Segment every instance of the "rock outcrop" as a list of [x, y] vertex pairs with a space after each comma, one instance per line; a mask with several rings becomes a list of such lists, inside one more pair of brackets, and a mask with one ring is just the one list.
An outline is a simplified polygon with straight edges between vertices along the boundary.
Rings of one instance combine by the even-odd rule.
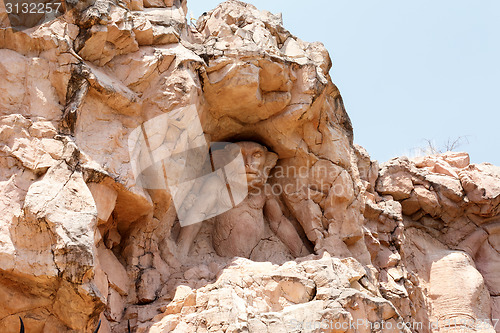
[[[20, 315], [28, 332], [92, 332], [101, 320], [100, 332], [126, 332], [128, 323], [134, 332], [300, 332], [317, 331], [346, 332], [392, 332], [493, 331], [500, 313], [500, 168], [488, 164], [472, 165], [466, 153], [449, 153], [417, 159], [397, 158], [379, 166], [362, 147], [353, 144], [352, 127], [338, 90], [328, 74], [332, 63], [323, 44], [300, 41], [283, 27], [280, 17], [236, 0], [227, 1], [198, 19], [196, 26], [188, 24], [186, 0], [125, 1], [99, 0], [83, 1], [63, 15], [35, 27], [18, 31], [11, 29], [4, 5], [0, 6], [0, 199], [0, 331], [18, 332]], [[177, 242], [181, 228], [171, 192], [139, 181], [136, 170], [143, 162], [129, 147], [130, 140], [147, 127], [149, 152], [159, 153], [171, 141], [179, 152], [203, 138], [209, 142], [256, 141], [277, 155], [277, 165], [270, 171], [268, 184], [276, 201], [269, 214], [279, 210], [305, 247], [299, 258], [276, 235], [276, 225], [270, 225], [247, 258], [219, 257], [212, 244], [213, 218], [202, 223], [188, 255], [182, 257]], [[189, 132], [199, 124], [204, 135], [189, 138]], [[176, 118], [173, 127], [164, 121], [165, 114]], [[193, 119], [185, 110], [197, 110]]]
[[[375, 187], [375, 197], [367, 201], [368, 210], [379, 214], [378, 223], [385, 212], [394, 213], [386, 207], [397, 207], [394, 224], [403, 229], [401, 242], [385, 244], [378, 256], [395, 248], [402, 254], [397, 270], [387, 267], [387, 293], [398, 297], [399, 310], [418, 322], [429, 323], [430, 327], [444, 331], [453, 329], [471, 331], [475, 329], [493, 332], [499, 316], [496, 306], [498, 295], [498, 278], [500, 271], [500, 250], [495, 242], [498, 237], [500, 193], [500, 168], [486, 163], [477, 165], [470, 164], [468, 153], [447, 153], [436, 156], [429, 156], [412, 160], [405, 158], [393, 159], [382, 165]], [[370, 228], [372, 243], [378, 245], [376, 236], [378, 229]], [[384, 267], [387, 256], [383, 256], [380, 268]], [[399, 277], [408, 277], [398, 281]]]

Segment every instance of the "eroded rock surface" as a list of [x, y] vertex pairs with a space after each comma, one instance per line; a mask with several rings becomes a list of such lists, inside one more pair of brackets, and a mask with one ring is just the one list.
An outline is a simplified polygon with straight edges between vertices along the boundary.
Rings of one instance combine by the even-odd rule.
[[382, 165], [375, 188], [377, 192], [372, 200], [366, 202], [370, 211], [380, 211], [379, 217], [390, 212], [387, 206], [398, 207], [393, 223], [397, 226], [392, 235], [399, 235], [397, 242], [383, 243], [376, 235], [378, 228], [370, 228], [372, 243], [396, 254], [395, 248], [402, 255], [399, 264], [393, 266], [399, 271], [394, 275], [387, 268], [388, 286], [387, 292], [395, 295], [400, 311], [417, 321], [429, 323], [431, 329], [444, 331], [461, 330], [471, 331], [475, 329], [493, 332], [498, 318], [495, 301], [498, 294], [498, 278], [500, 271], [498, 247], [495, 242], [498, 232], [500, 187], [500, 168], [489, 164], [470, 164], [468, 154], [450, 152], [440, 155], [412, 159], [402, 158], [393, 159]]
[[[488, 164], [472, 165], [466, 153], [450, 153], [413, 160], [398, 158], [379, 166], [363, 148], [353, 144], [352, 128], [339, 92], [328, 73], [332, 63], [323, 44], [300, 41], [283, 27], [281, 17], [235, 0], [225, 2], [198, 19], [196, 27], [186, 22], [186, 0], [124, 1], [81, 1], [74, 9], [43, 25], [17, 32], [9, 28], [4, 7], [0, 8], [0, 199], [0, 330], [18, 332], [20, 315], [28, 332], [92, 332], [101, 319], [100, 332], [126, 332], [128, 321], [135, 332], [292, 332], [317, 331], [326, 323], [333, 332], [434, 332], [482, 329], [490, 333], [500, 314], [500, 168]], [[288, 231], [304, 244], [295, 248], [266, 229], [246, 258], [217, 255], [212, 239], [215, 219], [204, 221], [185, 256], [177, 241], [181, 230], [170, 192], [145, 188], [134, 178], [134, 157], [129, 154], [128, 139], [149, 120], [148, 150], [159, 152], [171, 139], [188, 140], [182, 128], [197, 124], [182, 118], [182, 108], [195, 107], [206, 141], [256, 142], [278, 157], [265, 186], [274, 190], [271, 210], [259, 217], [286, 219]], [[167, 127], [161, 115], [178, 115], [178, 128]]]

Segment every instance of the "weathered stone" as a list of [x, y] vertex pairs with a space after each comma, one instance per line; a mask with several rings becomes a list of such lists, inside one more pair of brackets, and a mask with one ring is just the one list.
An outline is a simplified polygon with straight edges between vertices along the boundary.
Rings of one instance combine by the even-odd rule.
[[412, 190], [413, 190], [413, 185], [411, 179], [404, 173], [400, 172], [400, 173], [393, 174], [380, 176], [377, 181], [376, 190], [380, 193], [384, 195], [388, 194], [392, 196], [396, 200], [400, 200], [409, 198]]
[[[92, 332], [101, 319], [101, 332], [126, 332], [128, 321], [136, 332], [225, 332], [258, 331], [269, 332], [308, 331], [306, 325], [326, 321], [337, 325], [365, 319], [368, 323], [418, 324], [431, 328], [436, 319], [461, 318], [484, 324], [485, 332], [492, 332], [492, 322], [499, 314], [500, 170], [489, 164], [470, 164], [469, 154], [453, 152], [413, 159], [395, 158], [379, 166], [363, 148], [353, 144], [353, 130], [338, 90], [328, 74], [332, 63], [324, 44], [304, 42], [285, 29], [281, 17], [236, 0], [227, 1], [198, 19], [196, 28], [186, 21], [186, 0], [96, 1], [81, 2], [70, 12], [31, 30], [0, 29], [0, 291], [0, 332], [18, 332], [20, 315], [28, 332]], [[276, 160], [269, 164], [269, 176], [259, 188], [273, 190], [263, 196], [248, 196], [238, 208], [198, 224], [187, 255], [183, 256], [181, 218], [177, 215], [184, 207], [176, 207], [164, 178], [176, 178], [173, 168], [140, 170], [155, 180], [149, 182], [137, 177], [138, 168], [152, 161], [168, 161], [168, 148], [183, 156], [193, 146], [202, 146], [208, 141], [252, 142]], [[127, 145], [142, 133], [146, 152]], [[251, 154], [245, 150], [242, 155], [248, 164]], [[197, 116], [184, 117], [192, 108]], [[196, 202], [189, 196], [182, 204]]]
[[500, 253], [494, 249], [492, 247], [488, 242], [484, 242], [475, 257], [475, 261], [477, 268], [481, 273], [488, 289], [491, 294], [496, 296], [500, 295], [500, 275], [498, 274], [500, 270]]
[[114, 288], [110, 288], [109, 292], [108, 303], [109, 315], [110, 319], [117, 322], [121, 321], [125, 307], [125, 303], [123, 297]]
[[88, 186], [93, 197], [96, 205], [97, 211], [97, 217], [103, 221], [107, 221], [115, 207], [116, 201], [118, 195], [116, 191], [112, 188], [108, 186], [103, 184], [93, 183], [89, 183]]
[[421, 207], [421, 206], [418, 199], [416, 195], [412, 195], [410, 198], [406, 199], [401, 202], [403, 214], [408, 215], [412, 215], [422, 208]]
[[424, 187], [420, 185], [416, 185], [414, 189], [418, 202], [420, 206], [424, 211], [432, 216], [437, 216], [440, 212], [440, 204], [437, 195], [433, 192], [428, 190]]
[[97, 248], [100, 265], [107, 276], [109, 281], [110, 285], [123, 295], [127, 294], [129, 290], [130, 282], [126, 270], [113, 253], [113, 252], [107, 249], [103, 245]]
[[154, 269], [148, 269], [142, 273], [138, 283], [137, 290], [137, 294], [139, 302], [143, 304], [152, 302], [156, 299], [157, 295], [157, 291], [159, 290], [161, 281], [160, 280], [160, 273]]

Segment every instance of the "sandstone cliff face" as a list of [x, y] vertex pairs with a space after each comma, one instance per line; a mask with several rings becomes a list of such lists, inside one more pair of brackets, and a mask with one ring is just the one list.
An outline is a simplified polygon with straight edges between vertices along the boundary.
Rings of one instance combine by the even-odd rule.
[[[481, 329], [489, 333], [500, 316], [500, 168], [487, 164], [471, 165], [465, 153], [451, 153], [414, 160], [398, 158], [379, 166], [362, 147], [353, 145], [352, 128], [339, 92], [329, 77], [330, 57], [321, 43], [306, 43], [288, 33], [279, 17], [238, 1], [228, 1], [200, 17], [195, 28], [186, 21], [186, 1], [99, 1], [82, 2], [75, 9], [43, 25], [18, 32], [8, 28], [4, 13], [0, 33], [0, 208], [0, 330], [17, 332], [21, 315], [29, 332], [92, 332], [101, 319], [100, 332], [126, 332], [128, 321], [135, 332], [298, 332], [315, 331], [350, 332], [431, 332]], [[171, 132], [159, 119], [166, 114], [180, 114], [188, 107], [195, 107], [207, 141], [256, 141], [279, 155], [268, 184], [278, 190], [279, 207], [305, 243], [310, 255], [296, 259], [270, 228], [248, 258], [218, 257], [211, 243], [213, 219], [204, 222], [187, 258], [180, 258], [176, 241], [180, 228], [171, 194], [163, 189], [145, 189], [134, 176], [134, 157], [129, 152], [128, 140], [137, 128], [149, 121], [151, 132], [148, 148], [153, 152], [173, 137], [183, 143], [183, 131]]]

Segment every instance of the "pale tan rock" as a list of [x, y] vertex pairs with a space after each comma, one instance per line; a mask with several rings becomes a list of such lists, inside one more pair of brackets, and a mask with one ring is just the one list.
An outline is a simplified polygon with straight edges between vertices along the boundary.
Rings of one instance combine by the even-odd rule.
[[466, 237], [458, 246], [458, 248], [463, 250], [469, 254], [473, 258], [475, 258], [478, 251], [488, 239], [488, 233], [482, 229], [478, 229], [471, 234]]
[[[13, 114], [7, 116], [1, 117], [0, 123], [1, 129], [0, 136], [2, 140], [1, 148], [3, 152], [17, 159], [27, 168], [38, 174], [44, 173], [48, 168], [57, 163], [46, 150], [47, 142], [34, 137], [30, 134], [33, 123], [28, 119], [18, 114]], [[45, 125], [51, 127], [54, 126], [48, 122]], [[39, 134], [35, 130], [35, 134]]]
[[[484, 286], [481, 274], [474, 268], [472, 260], [461, 253], [450, 253], [437, 261], [433, 266], [431, 270], [430, 281], [430, 297], [434, 299], [433, 306], [433, 316], [436, 320], [441, 319], [437, 326], [440, 328], [446, 325], [441, 321], [446, 318], [470, 318], [476, 319], [473, 325], [483, 325], [486, 332], [494, 332], [493, 328], [490, 323], [483, 321], [489, 318], [490, 311], [490, 299], [489, 294]], [[461, 288], [452, 287], [447, 280], [448, 274], [455, 274], [455, 281]]]
[[399, 297], [404, 298], [408, 297], [408, 293], [405, 288], [401, 283], [398, 283], [391, 273], [389, 274], [388, 270], [381, 270], [379, 275], [381, 293], [387, 295], [393, 295]]
[[107, 221], [115, 207], [117, 196], [117, 192], [111, 187], [103, 184], [93, 183], [87, 184], [94, 199], [97, 209], [97, 217], [103, 221]]
[[395, 253], [388, 248], [386, 247], [382, 247], [377, 257], [376, 262], [379, 267], [384, 268], [390, 267], [394, 267], [398, 264], [401, 259], [400, 255], [397, 253]]
[[[107, 42], [108, 28], [105, 26], [93, 26], [90, 31], [91, 37], [85, 41], [85, 46], [79, 51], [79, 55], [85, 59], [93, 62], [97, 62], [99, 65], [103, 65], [110, 61], [116, 54], [116, 48], [113, 43]], [[99, 52], [95, 52], [94, 50], [99, 50]]]
[[139, 112], [140, 106], [137, 102], [138, 98], [136, 94], [127, 87], [104, 71], [95, 67], [95, 66], [90, 65], [85, 69], [89, 71], [88, 79], [89, 83], [92, 88], [91, 93], [96, 92], [99, 97], [99, 94], [104, 102], [111, 108], [121, 114], [130, 115], [136, 114]]
[[[20, 249], [16, 249], [16, 240], [10, 233], [13, 224], [17, 222], [21, 216], [23, 206], [22, 201], [30, 185], [35, 179], [35, 175], [28, 172], [16, 175], [20, 170], [16, 167], [16, 163], [14, 159], [3, 156], [0, 159], [2, 167], [2, 181], [0, 186], [3, 199], [0, 203], [0, 208], [3, 213], [0, 219], [1, 225], [0, 242], [1, 246], [0, 259], [0, 266], [2, 270], [9, 271], [14, 270], [16, 254]], [[54, 266], [51, 262], [49, 271], [53, 272]], [[22, 233], [22, 225], [21, 225], [18, 232]], [[23, 239], [22, 243], [26, 243]], [[46, 259], [40, 261], [45, 262]]]
[[[196, 297], [190, 288], [179, 286], [173, 301], [166, 308], [166, 315], [152, 327], [156, 330], [174, 327], [179, 330], [199, 327], [190, 313], [196, 308], [196, 317], [203, 316], [212, 329], [218, 331], [228, 327], [232, 329], [242, 328], [240, 321], [248, 322], [248, 326], [254, 329], [266, 329], [275, 332], [290, 330], [290, 324], [320, 322], [324, 314], [339, 315], [347, 319], [350, 312], [357, 317], [361, 315], [372, 319], [375, 312], [387, 319], [395, 316], [394, 308], [387, 301], [350, 288], [350, 279], [353, 283], [364, 275], [362, 267], [353, 259], [338, 260], [326, 254], [321, 258], [307, 260], [299, 264], [290, 262], [279, 267], [266, 263], [255, 263], [239, 258], [233, 266], [226, 268], [215, 283], [197, 290]], [[312, 300], [312, 292], [316, 287], [316, 298], [320, 295], [326, 298]], [[357, 315], [351, 307], [354, 303], [359, 304]], [[259, 314], [266, 309], [272, 309], [276, 312], [270, 312], [265, 315]], [[340, 301], [326, 302], [333, 297]], [[375, 306], [368, 310], [368, 304]], [[270, 271], [272, 267], [278, 268]]]
[[64, 150], [64, 143], [58, 140], [48, 139], [49, 138], [45, 138], [41, 140], [41, 145], [43, 150], [47, 152], [53, 159], [58, 160], [62, 158]]
[[98, 266], [96, 266], [94, 278], [95, 283], [105, 302], [107, 301], [109, 288], [108, 290], [108, 279], [106, 273]]
[[[252, 124], [267, 118], [282, 111], [290, 101], [290, 95], [287, 91], [270, 94], [262, 95], [259, 88], [259, 78], [260, 68], [250, 63], [238, 62], [234, 64], [228, 64], [221, 68], [212, 70], [208, 72], [206, 89], [207, 91], [207, 98], [213, 107], [214, 112], [226, 114], [243, 122]], [[231, 99], [234, 103], [226, 103]], [[214, 117], [220, 117], [220, 115], [215, 114]], [[223, 89], [225, 94], [220, 94]], [[268, 107], [259, 106], [264, 104]], [[214, 97], [219, 95], [219, 99]]]
[[1, 52], [2, 55], [0, 65], [0, 71], [4, 79], [0, 85], [1, 95], [5, 97], [1, 99], [2, 115], [18, 112], [20, 113], [19, 107], [22, 105], [22, 101], [26, 93], [26, 89], [25, 85], [28, 65], [25, 57], [15, 51], [2, 49]]
[[157, 270], [153, 269], [149, 269], [142, 272], [142, 273], [138, 283], [137, 290], [137, 294], [139, 302], [143, 304], [145, 303], [149, 303], [155, 300], [157, 296], [157, 292], [160, 288], [161, 279], [160, 274]]
[[[471, 257], [464, 252], [451, 250], [424, 232], [411, 228], [406, 232], [408, 241], [405, 245], [405, 252], [412, 255], [407, 263], [409, 269], [418, 274], [418, 287], [431, 302], [431, 311], [430, 316], [421, 308], [416, 308], [413, 315], [416, 320], [431, 325], [432, 331], [438, 331], [446, 324], [442, 321], [448, 318], [452, 320], [462, 318], [484, 326], [485, 331], [494, 332], [489, 320], [491, 311], [491, 302], [489, 293], [485, 285], [485, 281], [476, 268]], [[454, 275], [454, 284], [449, 283], [449, 275]]]
[[306, 58], [306, 55], [304, 51], [300, 46], [300, 45], [296, 40], [292, 38], [288, 38], [285, 42], [281, 50], [287, 57], [294, 58]]
[[[135, 15], [133, 17], [133, 30], [136, 39], [139, 46], [148, 45], [152, 45], [154, 37], [153, 32], [153, 26], [150, 21], [143, 16]], [[142, 1], [140, 1], [140, 2], [142, 6]]]
[[378, 178], [376, 188], [379, 193], [392, 195], [395, 200], [399, 200], [409, 198], [412, 190], [413, 190], [413, 185], [411, 179], [401, 172], [402, 173], [391, 174], [390, 176], [382, 175]]
[[438, 192], [442, 192], [445, 196], [455, 202], [459, 202], [463, 200], [464, 195], [464, 191], [460, 182], [460, 180], [452, 177], [443, 176], [441, 175], [430, 174], [426, 176], [426, 180], [430, 181], [433, 187], [435, 187]]
[[117, 195], [118, 195], [116, 191], [112, 188], [104, 184], [92, 183], [87, 184], [94, 199], [97, 209], [97, 217], [103, 221], [107, 221], [115, 207]]
[[453, 169], [449, 167], [449, 165], [442, 163], [439, 161], [429, 170], [432, 172], [450, 176], [454, 178], [458, 178], [458, 174]]
[[196, 304], [196, 294], [192, 290], [192, 289], [186, 286], [181, 285], [176, 288], [175, 295], [173, 299], [162, 311], [166, 314], [178, 314], [181, 310], [184, 305], [189, 306]]
[[29, 132], [32, 137], [43, 138], [53, 138], [57, 133], [57, 131], [53, 123], [48, 121], [37, 121], [32, 124], [29, 129]]
[[130, 6], [131, 10], [140, 11], [144, 9], [144, 7], [143, 0], [131, 0], [130, 2]]
[[214, 277], [213, 274], [206, 265], [199, 265], [201, 266], [194, 267], [184, 272], [184, 278], [188, 280], [200, 279], [204, 279], [209, 280]]
[[166, 4], [165, 4], [164, 0], [144, 0], [144, 7], [148, 8], [155, 7], [165, 7]]
[[[167, 8], [153, 8], [146, 10], [141, 13], [143, 15], [154, 25], [166, 26], [170, 26], [174, 27], [180, 36], [182, 28], [186, 26], [186, 13], [182, 5], [179, 7], [175, 6]], [[153, 0], [156, 1], [162, 1], [160, 0]], [[164, 3], [162, 7], [165, 7]], [[184, 0], [182, 3], [185, 4]]]
[[432, 216], [437, 216], [440, 212], [440, 204], [436, 193], [428, 190], [424, 187], [420, 185], [416, 185], [414, 189], [416, 197], [420, 206], [424, 211]]
[[121, 236], [118, 231], [118, 230], [114, 228], [110, 230], [109, 230], [107, 234], [106, 235], [106, 247], [108, 247], [110, 249], [120, 244], [121, 240]]
[[111, 7], [108, 14], [110, 21], [100, 22], [108, 25], [94, 25], [88, 29], [86, 36], [80, 42], [82, 45], [78, 52], [81, 57], [100, 66], [104, 65], [117, 55], [138, 51], [138, 45], [131, 30], [132, 26], [126, 17], [126, 11], [120, 7]]
[[449, 163], [452, 166], [458, 168], [463, 168], [467, 167], [470, 163], [470, 158], [468, 153], [464, 152], [448, 152], [443, 155], [445, 161]]
[[54, 87], [49, 79], [50, 75], [50, 71], [49, 60], [42, 58], [28, 58], [12, 50], [1, 49], [2, 59], [0, 62], [0, 72], [5, 79], [0, 86], [2, 93], [0, 100], [0, 104], [3, 110], [1, 114], [5, 115], [13, 113], [18, 113], [26, 116], [43, 117], [47, 120], [57, 120], [62, 109]]
[[470, 159], [469, 155], [465, 152], [448, 152], [438, 155], [426, 156], [415, 160], [417, 167], [421, 168], [425, 167], [432, 168], [437, 164], [439, 164], [448, 171], [443, 170], [441, 171], [450, 172], [454, 174], [458, 171], [454, 170], [450, 170], [450, 167], [460, 169], [467, 167], [470, 163]]
[[460, 179], [468, 199], [479, 206], [475, 213], [478, 215], [486, 217], [498, 214], [498, 208], [494, 208], [500, 203], [500, 184], [499, 186], [500, 173], [499, 168], [488, 164], [482, 164], [478, 165], [470, 165], [459, 173]]
[[153, 40], [152, 44], [157, 45], [162, 45], [167, 44], [178, 43], [179, 41], [179, 35], [176, 30], [172, 27], [167, 27], [159, 25], [154, 25], [152, 31], [153, 36]]
[[410, 198], [406, 199], [401, 202], [403, 214], [408, 215], [412, 215], [422, 208], [420, 204], [417, 196], [413, 194]]
[[484, 279], [485, 283], [488, 288], [489, 292], [493, 295], [500, 295], [500, 253], [496, 251], [486, 240], [479, 249], [475, 257], [475, 261], [477, 268], [481, 273]]
[[108, 301], [109, 315], [110, 319], [117, 322], [121, 321], [125, 307], [125, 303], [123, 298], [118, 291], [117, 292], [114, 288], [110, 288], [109, 291]]
[[[33, 242], [31, 246], [38, 247], [39, 251], [45, 248], [50, 256], [54, 255], [53, 259], [58, 270], [63, 271], [66, 278], [74, 283], [81, 282], [84, 276], [94, 266], [93, 247], [93, 229], [96, 225], [96, 209], [88, 189], [81, 173], [70, 171], [67, 165], [62, 161], [51, 167], [44, 177], [31, 185], [26, 195], [24, 208], [27, 221], [45, 221], [47, 228], [40, 235], [42, 242]], [[74, 251], [74, 255], [68, 254], [66, 247], [71, 238], [70, 248]], [[54, 241], [54, 249], [49, 248]], [[49, 240], [54, 236], [55, 240]]]
[[109, 250], [102, 246], [97, 248], [100, 265], [107, 276], [109, 281], [110, 285], [123, 295], [125, 295], [129, 292], [129, 288], [130, 282], [126, 271], [122, 264], [118, 260], [111, 250]]
[[354, 144], [354, 150], [357, 162], [357, 166], [360, 178], [368, 182], [367, 190], [372, 192], [376, 185], [376, 181], [378, 177], [379, 169], [379, 163], [376, 161], [372, 161], [367, 151], [362, 147], [358, 145]]

